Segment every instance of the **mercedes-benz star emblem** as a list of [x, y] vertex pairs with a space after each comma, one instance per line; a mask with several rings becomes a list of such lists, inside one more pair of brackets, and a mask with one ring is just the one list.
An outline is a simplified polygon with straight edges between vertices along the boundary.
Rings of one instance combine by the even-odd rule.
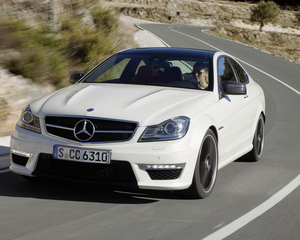
[[74, 131], [74, 136], [80, 141], [86, 141], [90, 140], [93, 136], [95, 132], [95, 128], [93, 123], [90, 121], [86, 119], [82, 119], [84, 120], [80, 120], [75, 126]]

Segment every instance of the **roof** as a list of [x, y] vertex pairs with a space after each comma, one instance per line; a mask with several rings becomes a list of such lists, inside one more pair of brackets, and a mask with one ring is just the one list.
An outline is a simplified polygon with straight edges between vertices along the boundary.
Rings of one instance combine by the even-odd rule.
[[206, 58], [210, 58], [214, 55], [216, 51], [201, 50], [197, 49], [181, 48], [137, 48], [133, 49], [130, 49], [122, 51], [121, 54], [136, 54], [159, 55], [163, 55], [165, 54], [171, 56], [184, 56], [195, 57]]

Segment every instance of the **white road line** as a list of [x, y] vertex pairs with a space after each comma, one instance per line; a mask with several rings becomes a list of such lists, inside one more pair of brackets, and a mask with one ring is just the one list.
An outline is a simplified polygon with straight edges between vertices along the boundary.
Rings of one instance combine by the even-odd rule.
[[151, 32], [150, 32], [147, 30], [143, 28], [138, 24], [136, 24], [136, 28], [137, 27], [140, 29], [145, 31], [153, 36], [163, 43], [166, 47], [170, 47], [170, 45], [169, 45], [164, 41], [160, 38]]
[[[263, 71], [248, 63], [240, 59], [235, 57], [237, 60], [245, 64], [262, 73], [272, 78], [283, 85], [296, 93], [296, 94], [300, 95], [300, 92], [294, 88], [285, 83], [277, 78]], [[180, 34], [184, 35], [193, 39], [201, 42], [217, 50], [225, 52], [225, 51], [222, 50], [210, 44], [209, 44], [204, 41], [194, 37], [187, 34], [182, 33], [173, 29], [171, 28], [173, 27], [169, 27], [169, 29]]]
[[204, 41], [201, 40], [197, 38], [181, 32], [175, 30], [171, 27], [169, 27], [170, 30], [183, 35], [191, 38], [197, 41], [199, 41], [215, 49], [219, 51], [223, 51], [224, 52], [223, 50], [219, 49], [214, 46], [209, 44]]
[[270, 55], [271, 55], [271, 53], [264, 50], [261, 50], [261, 51]]
[[300, 185], [300, 175], [298, 175], [295, 179], [286, 186], [263, 203], [246, 214], [227, 225], [210, 235], [204, 238], [203, 240], [210, 240], [223, 239], [227, 237], [247, 224], [264, 213], [270, 209], [282, 200]]

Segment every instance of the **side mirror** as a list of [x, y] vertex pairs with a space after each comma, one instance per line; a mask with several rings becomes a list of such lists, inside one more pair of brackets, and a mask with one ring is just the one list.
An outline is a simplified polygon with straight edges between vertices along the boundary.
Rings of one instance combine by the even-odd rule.
[[247, 94], [247, 90], [245, 84], [238, 82], [231, 81], [227, 81], [225, 85], [225, 91], [222, 93], [225, 95], [245, 95]]
[[70, 76], [69, 82], [72, 84], [76, 83], [77, 81], [81, 79], [84, 75], [84, 73], [82, 72], [78, 72], [80, 73], [75, 73]]

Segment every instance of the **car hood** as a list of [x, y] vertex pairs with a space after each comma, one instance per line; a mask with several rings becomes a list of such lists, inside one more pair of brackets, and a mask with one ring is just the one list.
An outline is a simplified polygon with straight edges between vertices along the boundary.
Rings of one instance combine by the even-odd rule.
[[133, 121], [139, 122], [140, 126], [145, 126], [159, 123], [170, 118], [178, 116], [186, 116], [191, 118], [207, 108], [214, 102], [212, 92], [175, 88], [139, 85], [111, 84], [95, 84], [79, 83], [60, 90], [55, 93], [36, 101], [30, 105], [33, 113], [43, 118], [47, 115], [61, 115], [82, 116], [97, 117]]

